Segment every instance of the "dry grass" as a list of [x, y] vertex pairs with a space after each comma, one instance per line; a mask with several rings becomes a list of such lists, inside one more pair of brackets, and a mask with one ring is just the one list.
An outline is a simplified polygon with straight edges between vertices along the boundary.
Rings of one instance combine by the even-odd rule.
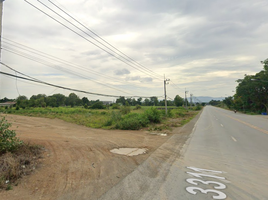
[[25, 145], [21, 145], [19, 149], [12, 153], [8, 152], [1, 155], [0, 156], [0, 190], [5, 189], [7, 190], [12, 189], [12, 185], [17, 185], [21, 177], [31, 174], [36, 168], [38, 166], [42, 153], [42, 147], [36, 145], [24, 144]]

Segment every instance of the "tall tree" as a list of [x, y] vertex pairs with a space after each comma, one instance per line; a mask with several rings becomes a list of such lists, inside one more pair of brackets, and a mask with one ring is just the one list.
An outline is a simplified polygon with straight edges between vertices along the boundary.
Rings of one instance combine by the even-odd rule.
[[174, 104], [178, 107], [183, 105], [184, 101], [184, 99], [178, 95], [176, 95], [174, 99]]

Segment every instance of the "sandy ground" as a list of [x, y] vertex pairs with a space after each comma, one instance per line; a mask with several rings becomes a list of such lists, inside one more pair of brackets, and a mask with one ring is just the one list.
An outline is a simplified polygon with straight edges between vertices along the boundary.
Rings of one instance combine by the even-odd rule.
[[[132, 172], [143, 162], [161, 145], [171, 136], [164, 137], [157, 135], [153, 135], [145, 131], [127, 131], [94, 129], [65, 122], [61, 120], [11, 115], [6, 115], [6, 119], [13, 124], [12, 129], [16, 130], [17, 136], [26, 141], [44, 146], [46, 149], [42, 163], [35, 171], [32, 175], [24, 177], [21, 181], [19, 185], [14, 187], [13, 190], [0, 192], [0, 199], [17, 200], [30, 200], [43, 199], [47, 200], [64, 199], [97, 199], [107, 191], [122, 180], [126, 176]], [[121, 147], [135, 147], [149, 149], [146, 154], [130, 157], [111, 153], [110, 150]]]

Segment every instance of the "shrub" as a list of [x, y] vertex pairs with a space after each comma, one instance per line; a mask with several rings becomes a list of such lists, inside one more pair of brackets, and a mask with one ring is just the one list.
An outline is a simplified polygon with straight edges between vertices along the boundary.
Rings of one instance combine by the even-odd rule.
[[0, 121], [0, 153], [4, 153], [10, 151], [10, 152], [16, 150], [23, 142], [19, 140], [16, 136], [16, 134], [14, 130], [9, 130], [9, 128], [11, 125], [11, 123], [8, 123], [4, 116]]
[[137, 110], [141, 109], [141, 106], [137, 104], [134, 109]]
[[119, 119], [120, 121], [122, 117], [120, 112], [118, 111], [116, 112], [112, 111], [111, 116], [111, 120], [115, 122], [119, 121]]
[[116, 127], [116, 128], [124, 130], [138, 130], [143, 127], [147, 126], [150, 122], [145, 115], [136, 113], [129, 113], [123, 117], [121, 121], [117, 122]]
[[116, 128], [124, 130], [139, 130], [141, 127], [142, 126], [139, 120], [138, 115], [137, 113], [131, 113], [127, 115], [124, 118], [116, 124]]
[[120, 108], [118, 104], [113, 104], [112, 107], [112, 109], [119, 109]]
[[130, 106], [123, 106], [120, 108], [120, 112], [125, 115], [129, 113], [130, 113], [131, 109], [130, 111]]
[[105, 107], [102, 102], [99, 101], [95, 103], [90, 107], [93, 109], [105, 109]]
[[145, 111], [144, 113], [146, 117], [147, 117], [149, 121], [155, 123], [159, 123], [161, 120], [161, 115], [160, 111], [159, 111], [154, 107], [152, 107], [146, 110]]

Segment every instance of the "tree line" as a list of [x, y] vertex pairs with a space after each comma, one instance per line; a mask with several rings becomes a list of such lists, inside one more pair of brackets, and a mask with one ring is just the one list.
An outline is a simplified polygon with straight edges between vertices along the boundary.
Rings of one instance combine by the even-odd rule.
[[242, 111], [247, 112], [261, 113], [264, 112], [268, 113], [268, 59], [265, 60], [260, 62], [263, 64], [263, 70], [262, 70], [254, 75], [247, 75], [246, 73], [243, 79], [239, 79], [237, 80], [238, 84], [235, 95], [233, 96], [226, 97], [223, 101], [223, 102], [229, 109], [233, 109]]
[[[50, 96], [46, 96], [45, 94], [32, 95], [29, 99], [26, 96], [22, 95], [15, 99], [10, 99], [6, 98], [0, 99], [0, 103], [11, 101], [16, 101], [16, 106], [20, 108], [35, 107], [53, 107], [68, 106], [72, 107], [76, 106], [80, 106], [97, 108], [106, 108], [102, 101], [98, 100], [90, 100], [86, 97], [81, 98], [74, 93], [71, 93], [67, 96], [60, 94], [54, 94]], [[143, 99], [141, 97], [136, 99], [137, 98], [126, 98], [122, 96], [116, 99], [115, 103], [119, 105], [124, 105], [134, 106], [138, 105], [143, 106], [165, 106], [165, 100], [160, 100], [156, 97], [152, 97]], [[177, 94], [174, 100], [167, 100], [167, 106], [180, 106], [185, 105], [185, 100]], [[187, 106], [189, 103], [187, 100]]]

